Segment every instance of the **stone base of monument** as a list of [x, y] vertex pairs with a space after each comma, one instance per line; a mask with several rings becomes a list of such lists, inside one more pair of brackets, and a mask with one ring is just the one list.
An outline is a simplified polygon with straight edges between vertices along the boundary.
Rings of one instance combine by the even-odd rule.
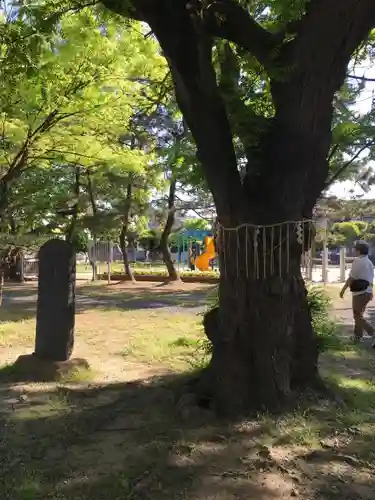
[[85, 359], [75, 358], [65, 361], [53, 361], [42, 359], [33, 354], [19, 356], [14, 365], [17, 374], [25, 380], [44, 382], [55, 381], [65, 378], [81, 370], [86, 370], [90, 368], [89, 364]]

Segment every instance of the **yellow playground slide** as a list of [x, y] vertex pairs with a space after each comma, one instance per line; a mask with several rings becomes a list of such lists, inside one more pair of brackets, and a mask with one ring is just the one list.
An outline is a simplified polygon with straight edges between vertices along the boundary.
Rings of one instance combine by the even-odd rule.
[[216, 253], [214, 245], [214, 241], [212, 237], [205, 237], [205, 252], [196, 258], [195, 262], [195, 266], [201, 271], [206, 271], [210, 270], [210, 260], [215, 258], [216, 257]]

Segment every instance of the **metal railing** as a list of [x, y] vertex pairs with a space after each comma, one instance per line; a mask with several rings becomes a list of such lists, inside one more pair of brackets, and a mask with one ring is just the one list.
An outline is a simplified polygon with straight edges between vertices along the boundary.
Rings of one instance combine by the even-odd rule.
[[38, 275], [38, 271], [39, 265], [38, 259], [34, 258], [25, 258], [27, 259], [23, 259], [23, 275], [24, 279], [37, 279]]

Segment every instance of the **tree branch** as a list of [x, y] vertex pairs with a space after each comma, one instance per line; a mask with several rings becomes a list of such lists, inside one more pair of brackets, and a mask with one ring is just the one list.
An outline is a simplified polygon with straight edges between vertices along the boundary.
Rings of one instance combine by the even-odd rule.
[[346, 162], [332, 175], [330, 179], [328, 179], [324, 187], [324, 190], [328, 189], [333, 183], [339, 179], [339, 178], [348, 167], [359, 157], [361, 153], [367, 149], [375, 144], [375, 139], [367, 143], [360, 149], [357, 152], [351, 159]]
[[220, 72], [219, 87], [228, 111], [229, 118], [231, 123], [232, 129], [242, 143], [247, 160], [247, 172], [255, 170], [256, 164], [256, 146], [259, 136], [255, 137], [255, 135], [265, 128], [267, 119], [255, 113], [250, 105], [246, 105], [243, 98], [241, 88], [239, 84], [241, 76], [241, 69], [236, 55], [232, 49], [229, 42], [225, 41], [217, 45], [217, 50], [220, 67]]
[[368, 82], [375, 82], [375, 78], [369, 78], [364, 76], [360, 76], [349, 74], [347, 74], [347, 78], [349, 78], [358, 80]]
[[160, 0], [156, 1], [142, 0], [132, 0], [154, 32], [169, 63], [176, 92], [176, 99], [197, 144], [197, 155], [204, 167], [207, 180], [218, 207], [218, 211], [230, 217], [236, 217], [241, 199], [241, 183], [237, 167], [237, 162], [232, 140], [232, 134], [225, 107], [218, 90], [215, 72], [212, 61], [212, 42], [205, 29], [204, 22], [198, 11], [189, 12], [186, 7], [186, 0]]
[[145, 21], [144, 16], [140, 9], [140, 4], [143, 2], [139, 0], [133, 0], [129, 2], [125, 2], [120, 0], [102, 0], [101, 2], [106, 8], [115, 13], [123, 17], [132, 19], [140, 21]]
[[334, 144], [332, 147], [332, 148], [328, 156], [328, 162], [330, 162], [334, 155], [335, 155], [339, 148], [339, 145], [338, 144]]
[[[268, 60], [272, 58], [273, 52], [282, 40], [283, 36], [274, 34], [266, 30], [252, 18], [248, 11], [244, 8], [235, 0], [213, 0], [206, 5], [201, 1], [196, 3], [185, 0], [174, 0], [173, 3], [178, 4], [188, 13], [189, 9], [192, 14], [198, 14], [203, 20], [204, 26], [206, 31], [209, 36], [217, 37], [231, 41], [252, 53], [261, 63], [266, 65]], [[130, 2], [122, 2], [119, 0], [101, 0], [105, 7], [121, 16], [147, 22], [147, 12], [150, 7], [148, 0], [133, 0]], [[162, 6], [164, 0], [158, 1], [153, 0], [153, 3]]]
[[214, 0], [203, 10], [203, 17], [206, 29], [210, 35], [231, 41], [250, 52], [255, 57], [256, 57], [265, 67], [275, 54], [275, 50], [282, 40], [279, 36], [273, 34], [266, 30], [254, 20], [246, 10], [233, 0]]
[[[303, 61], [310, 65], [316, 51], [324, 45], [326, 49], [319, 61], [316, 60], [316, 66], [329, 67], [333, 64], [342, 71], [338, 74], [341, 83], [346, 74], [347, 64], [354, 51], [366, 37], [371, 29], [375, 26], [375, 2], [371, 0], [347, 0], [343, 3], [336, 0], [311, 0], [307, 4], [306, 13], [297, 25], [295, 41], [291, 43], [298, 57], [299, 62]], [[315, 36], [317, 27], [319, 27], [319, 36]]]
[[[371, 0], [346, 0], [342, 3], [335, 0], [312, 0], [306, 3], [306, 13], [296, 25], [290, 39], [282, 45], [277, 60], [278, 66], [289, 70], [283, 73], [271, 75], [271, 89], [275, 107], [275, 132], [266, 145], [271, 153], [268, 161], [271, 165], [286, 164], [291, 155], [300, 160], [300, 167], [284, 176], [290, 184], [294, 178], [297, 185], [302, 184], [301, 194], [304, 211], [309, 212], [327, 181], [328, 171], [328, 163], [327, 158], [331, 144], [331, 129], [333, 110], [332, 102], [335, 94], [341, 87], [346, 77], [348, 65], [354, 51], [367, 37], [375, 22], [375, 2]], [[277, 179], [280, 191], [283, 179]], [[278, 152], [272, 157], [272, 151]], [[272, 142], [273, 148], [268, 147]]]

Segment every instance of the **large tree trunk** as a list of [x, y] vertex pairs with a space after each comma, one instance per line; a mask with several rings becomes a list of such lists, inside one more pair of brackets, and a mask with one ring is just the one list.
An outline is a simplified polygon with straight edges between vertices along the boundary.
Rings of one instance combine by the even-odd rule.
[[122, 253], [123, 259], [125, 276], [133, 282], [135, 282], [135, 278], [130, 264], [127, 249], [127, 239], [129, 223], [129, 218], [131, 206], [132, 198], [132, 179], [130, 174], [127, 188], [124, 211], [122, 219], [122, 225], [120, 234], [119, 239], [120, 248]]
[[[318, 379], [317, 364], [318, 352], [316, 339], [307, 305], [305, 285], [301, 275], [300, 265], [301, 245], [296, 241], [293, 225], [284, 225], [283, 230], [283, 250], [279, 252], [279, 240], [270, 241], [270, 232], [259, 235], [259, 246], [254, 250], [254, 229], [249, 227], [233, 232], [225, 232], [225, 238], [221, 237], [218, 245], [221, 268], [219, 295], [219, 307], [207, 313], [204, 323], [206, 333], [212, 343], [213, 352], [211, 362], [206, 373], [209, 383], [209, 394], [220, 413], [238, 413], [250, 408], [267, 408], [278, 409], [289, 399], [295, 389], [310, 385]], [[286, 240], [290, 241], [289, 249], [285, 246]], [[289, 237], [285, 236], [288, 227]]]
[[176, 179], [171, 179], [169, 191], [167, 204], [168, 212], [167, 218], [162, 235], [160, 241], [160, 249], [162, 253], [164, 263], [166, 266], [168, 273], [168, 277], [170, 281], [181, 281], [178, 273], [173, 262], [170, 250], [169, 243], [169, 237], [175, 221], [175, 206], [176, 186], [177, 182]]

